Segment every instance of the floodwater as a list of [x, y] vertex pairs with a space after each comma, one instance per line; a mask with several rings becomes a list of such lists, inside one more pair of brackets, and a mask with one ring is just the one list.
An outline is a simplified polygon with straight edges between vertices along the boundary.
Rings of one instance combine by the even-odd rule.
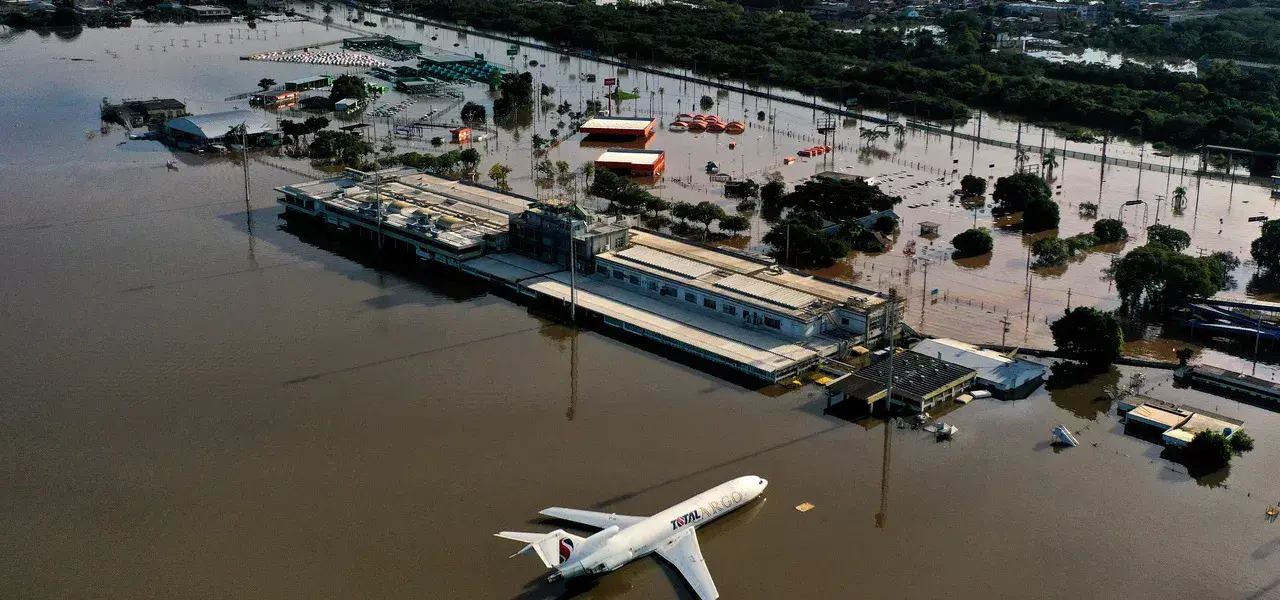
[[[318, 26], [292, 24], [296, 34], [178, 52], [182, 39], [226, 26], [85, 31], [73, 40], [9, 32], [2, 34], [0, 180], [5, 183], [0, 242], [0, 378], [6, 391], [0, 406], [0, 588], [5, 598], [691, 598], [673, 571], [653, 560], [638, 561], [584, 589], [541, 583], [542, 568], [490, 534], [503, 529], [550, 530], [535, 511], [553, 504], [644, 515], [737, 475], [755, 473], [772, 481], [765, 501], [700, 531], [702, 549], [724, 598], [931, 598], [1096, 597], [1280, 598], [1280, 531], [1261, 514], [1280, 494], [1275, 485], [1280, 414], [1168, 386], [1167, 373], [1147, 372], [1155, 397], [1192, 404], [1244, 419], [1259, 445], [1224, 473], [1196, 481], [1147, 442], [1123, 435], [1098, 394], [1122, 375], [1016, 402], [978, 401], [946, 416], [962, 430], [955, 442], [939, 445], [922, 433], [821, 415], [822, 400], [812, 386], [772, 398], [590, 330], [575, 333], [447, 272], [388, 265], [370, 253], [282, 227], [271, 188], [298, 177], [252, 161], [252, 197], [245, 203], [240, 166], [229, 160], [172, 154], [152, 143], [122, 142], [121, 130], [98, 136], [97, 106], [102, 97], [173, 95], [214, 110], [264, 76], [280, 80], [315, 72], [304, 66], [237, 61], [242, 45], [261, 50], [325, 36]], [[1059, 452], [1049, 446], [1049, 430], [1060, 422], [1079, 432], [1084, 446]], [[147, 41], [173, 38], [177, 46], [147, 51]]]
[[[645, 147], [667, 151], [667, 173], [652, 190], [663, 198], [694, 202], [710, 200], [733, 212], [738, 201], [723, 197], [720, 184], [710, 181], [704, 166], [714, 160], [723, 174], [760, 179], [775, 171], [792, 184], [828, 170], [876, 177], [886, 191], [905, 198], [895, 210], [902, 216], [901, 231], [886, 254], [855, 254], [820, 273], [882, 290], [895, 285], [909, 298], [908, 323], [930, 333], [959, 336], [979, 342], [1045, 347], [1052, 345], [1047, 325], [1067, 307], [1084, 304], [1110, 309], [1119, 303], [1113, 287], [1101, 275], [1112, 258], [1145, 241], [1145, 226], [1158, 222], [1184, 229], [1192, 235], [1192, 252], [1230, 251], [1244, 259], [1260, 227], [1248, 217], [1280, 215], [1268, 189], [1241, 180], [1233, 182], [1154, 172], [1064, 157], [1064, 150], [1103, 154], [1103, 144], [1069, 142], [1054, 131], [986, 114], [955, 123], [957, 133], [1058, 149], [1058, 167], [1046, 169], [1039, 152], [1029, 152], [1027, 169], [1047, 174], [1061, 204], [1062, 222], [1056, 234], [1063, 237], [1092, 230], [1093, 218], [1080, 217], [1079, 204], [1091, 201], [1099, 206], [1098, 217], [1122, 218], [1133, 237], [1128, 243], [1096, 248], [1061, 269], [1033, 270], [1028, 303], [1027, 251], [1037, 236], [1022, 236], [1015, 220], [994, 220], [986, 207], [973, 211], [950, 198], [961, 177], [972, 172], [990, 181], [1016, 171], [1016, 150], [915, 129], [868, 144], [858, 130], [869, 124], [838, 119], [834, 153], [784, 166], [782, 159], [824, 141], [814, 123], [822, 118], [812, 110], [645, 73], [625, 71], [583, 59], [521, 47], [515, 57], [507, 57], [507, 43], [379, 15], [377, 31], [424, 42], [430, 46], [466, 54], [480, 53], [508, 68], [531, 70], [538, 86], [545, 83], [556, 90], [547, 99], [547, 108], [567, 101], [576, 108], [589, 99], [602, 100], [604, 77], [618, 77], [620, 89], [637, 92], [642, 98], [615, 106], [616, 114], [657, 116], [661, 127]], [[503, 123], [478, 147], [486, 153], [480, 174], [497, 162], [512, 167], [511, 186], [526, 194], [568, 194], [564, 190], [538, 191], [532, 183], [531, 135], [564, 129], [563, 118], [554, 111], [538, 109], [512, 123]], [[675, 133], [664, 128], [679, 112], [712, 113], [749, 123], [743, 135]], [[994, 254], [975, 261], [952, 261], [950, 238], [973, 225], [990, 227], [997, 233]], [[1199, 156], [1156, 156], [1150, 147], [1115, 139], [1104, 149], [1107, 156], [1176, 168], [1196, 168]], [[546, 158], [579, 166], [596, 158], [603, 149], [575, 135], [546, 152]], [[397, 116], [407, 123], [435, 108], [452, 110], [434, 117], [436, 123], [457, 123], [457, 103], [449, 99], [424, 101]], [[770, 225], [753, 215], [751, 231], [725, 244], [760, 252], [769, 249], [759, 241]], [[1246, 260], [1228, 294], [1245, 295], [1253, 266]], [[459, 86], [468, 101], [489, 102], [485, 86]], [[921, 220], [942, 224], [937, 240], [917, 236]], [[1173, 211], [1174, 190], [1181, 185], [1189, 190], [1186, 207]], [[400, 149], [429, 149], [426, 139], [395, 140]], [[382, 136], [392, 128], [390, 120], [371, 119]], [[717, 102], [707, 111], [697, 106], [703, 95]], [[809, 100], [804, 94], [774, 89], [774, 93]], [[597, 74], [597, 84], [585, 83], [582, 74]], [[391, 105], [401, 98], [395, 93], [382, 102]], [[348, 26], [340, 9], [333, 18]], [[929, 260], [928, 277], [919, 259]], [[914, 241], [916, 254], [903, 253]], [[318, 6], [309, 11], [319, 18]]]

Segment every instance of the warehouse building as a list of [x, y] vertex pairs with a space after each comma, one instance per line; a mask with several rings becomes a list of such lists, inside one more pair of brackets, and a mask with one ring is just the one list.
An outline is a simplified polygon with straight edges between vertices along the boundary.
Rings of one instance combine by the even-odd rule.
[[664, 150], [624, 150], [610, 149], [601, 154], [594, 163], [596, 169], [602, 169], [609, 170], [622, 175], [631, 176], [658, 177], [664, 172], [666, 163]]
[[889, 303], [877, 294], [851, 285], [792, 272], [771, 263], [718, 249], [699, 246], [644, 230], [632, 230], [629, 248], [603, 252], [595, 256], [595, 273], [600, 278], [686, 309], [695, 308], [709, 317], [794, 340], [817, 340], [821, 344], [837, 346], [843, 355], [856, 343], [871, 344], [883, 339]]
[[326, 75], [320, 75], [318, 76], [306, 77], [285, 82], [285, 89], [289, 91], [303, 91], [328, 87], [332, 84], [330, 77]]
[[968, 390], [976, 379], [976, 372], [972, 369], [913, 352], [901, 351], [855, 373], [860, 377], [888, 387], [890, 366], [893, 374], [891, 407], [900, 407], [915, 413], [928, 411], [948, 403]]
[[582, 133], [601, 138], [622, 139], [645, 139], [652, 135], [657, 122], [649, 117], [631, 117], [609, 116], [589, 119], [579, 128]]
[[244, 125], [246, 130], [245, 138], [250, 147], [275, 146], [280, 145], [280, 135], [274, 123], [268, 121], [259, 114], [249, 110], [236, 110], [232, 111], [184, 117], [172, 120], [164, 124], [160, 131], [160, 140], [183, 149], [199, 149], [212, 144], [237, 144], [241, 142], [239, 135], [230, 137], [235, 128]]
[[923, 340], [915, 345], [911, 351], [975, 370], [977, 374], [976, 385], [990, 390], [994, 396], [1005, 399], [1025, 398], [1042, 384], [1046, 375], [1047, 367], [1024, 359], [1009, 356], [952, 339], [939, 338]]
[[230, 21], [232, 14], [229, 8], [221, 6], [186, 6], [186, 11], [191, 19], [198, 22], [207, 22]]

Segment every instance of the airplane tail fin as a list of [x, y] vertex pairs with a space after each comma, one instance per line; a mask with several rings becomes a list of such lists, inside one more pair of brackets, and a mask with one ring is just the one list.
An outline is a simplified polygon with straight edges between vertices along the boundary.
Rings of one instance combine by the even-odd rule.
[[495, 534], [496, 537], [527, 543], [522, 549], [510, 557], [513, 557], [533, 551], [548, 568], [555, 567], [567, 561], [573, 554], [575, 548], [582, 542], [583, 538], [569, 534], [560, 529], [549, 533], [533, 533], [506, 531]]

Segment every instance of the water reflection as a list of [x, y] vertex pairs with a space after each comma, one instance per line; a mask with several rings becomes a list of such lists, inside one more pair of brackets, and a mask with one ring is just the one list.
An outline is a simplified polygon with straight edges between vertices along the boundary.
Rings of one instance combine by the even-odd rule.
[[1059, 387], [1052, 385], [1052, 378], [1046, 388], [1054, 404], [1080, 418], [1096, 422], [1100, 417], [1110, 412], [1111, 402], [1106, 395], [1106, 390], [1117, 385], [1121, 379], [1120, 372], [1113, 368], [1105, 373], [1096, 376], [1086, 382], [1066, 387]]

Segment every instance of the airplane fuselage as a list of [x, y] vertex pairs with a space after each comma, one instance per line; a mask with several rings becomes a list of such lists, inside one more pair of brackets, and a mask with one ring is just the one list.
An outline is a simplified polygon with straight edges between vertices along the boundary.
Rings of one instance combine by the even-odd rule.
[[727, 514], [752, 501], [763, 493], [769, 482], [756, 476], [744, 476], [719, 485], [623, 529], [610, 527], [585, 540], [570, 560], [558, 566], [550, 581], [561, 579], [602, 574], [616, 569], [635, 559], [650, 555], [665, 542], [685, 529], [695, 529]]

